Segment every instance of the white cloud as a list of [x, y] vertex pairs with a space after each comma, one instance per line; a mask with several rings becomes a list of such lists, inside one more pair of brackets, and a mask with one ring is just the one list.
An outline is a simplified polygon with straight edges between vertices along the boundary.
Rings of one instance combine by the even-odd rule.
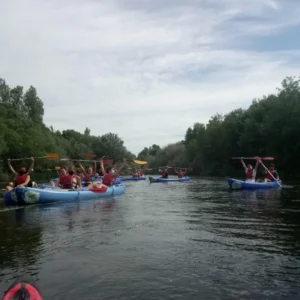
[[[91, 128], [92, 134], [99, 135], [110, 131], [120, 134], [129, 149], [135, 152], [154, 143], [163, 145], [182, 139], [188, 126], [198, 121], [205, 122], [216, 112], [225, 113], [240, 106], [247, 107], [254, 98], [274, 91], [284, 77], [299, 74], [299, 51], [257, 51], [255, 43], [249, 43], [254, 37], [275, 35], [299, 23], [299, 6], [297, 1], [290, 0], [286, 2], [253, 0], [168, 1], [124, 0], [80, 0], [49, 1], [43, 0], [0, 0], [0, 77], [4, 77], [11, 85], [21, 84], [27, 87], [31, 84], [36, 87], [45, 105], [45, 122], [57, 129], [73, 128], [82, 132], [86, 126]], [[251, 48], [241, 47], [246, 40]]]

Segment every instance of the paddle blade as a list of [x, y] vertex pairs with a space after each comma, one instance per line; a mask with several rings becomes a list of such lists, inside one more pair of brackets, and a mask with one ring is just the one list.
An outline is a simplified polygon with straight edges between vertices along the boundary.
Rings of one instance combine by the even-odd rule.
[[112, 160], [103, 160], [103, 164], [106, 165], [113, 165], [114, 161]]
[[62, 168], [59, 166], [55, 166], [55, 170], [60, 170]]
[[91, 159], [95, 157], [97, 156], [95, 154], [87, 153], [85, 154], [85, 158], [90, 159]]
[[132, 160], [135, 161], [133, 162], [140, 165], [144, 165], [147, 164], [147, 161], [136, 160]]
[[174, 168], [175, 166], [175, 164], [171, 164], [171, 165], [166, 166], [169, 168]]
[[49, 160], [58, 160], [59, 159], [59, 155], [56, 153], [51, 153], [53, 154], [49, 154], [43, 157], [44, 158], [48, 159]]

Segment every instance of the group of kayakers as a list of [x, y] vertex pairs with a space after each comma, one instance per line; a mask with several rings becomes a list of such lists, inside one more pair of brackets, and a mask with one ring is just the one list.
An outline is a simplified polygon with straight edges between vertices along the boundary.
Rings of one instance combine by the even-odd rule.
[[242, 158], [241, 160], [242, 165], [244, 168], [246, 176], [245, 181], [248, 182], [269, 182], [278, 181], [280, 180], [278, 172], [275, 170], [275, 166], [272, 162], [267, 169], [266, 167], [265, 169], [265, 175], [264, 180], [260, 179], [256, 179], [258, 166], [262, 164], [261, 160], [257, 159], [254, 169], [253, 166], [251, 164], [247, 164], [247, 166]]
[[[94, 168], [91, 165], [86, 171], [80, 163], [79, 165], [83, 172], [80, 174], [76, 173], [74, 166], [66, 167], [62, 167], [59, 172], [58, 182], [51, 181], [50, 184], [54, 187], [56, 186], [65, 189], [81, 189], [83, 186], [89, 189], [97, 188], [106, 189], [114, 184], [115, 179], [118, 177], [127, 160], [123, 158], [123, 162], [118, 171], [110, 166], [104, 167], [103, 156], [100, 161], [100, 169], [103, 176], [102, 183], [96, 183], [95, 179], [100, 177], [96, 170], [96, 162]], [[29, 168], [27, 169], [23, 167], [17, 173], [11, 165], [10, 160], [8, 160], [8, 165], [10, 169], [16, 176], [13, 183], [11, 182], [6, 186], [6, 190], [9, 191], [16, 187], [38, 187], [36, 183], [31, 180], [30, 174], [33, 169], [34, 163], [34, 158], [31, 158], [32, 162]]]
[[[97, 173], [96, 162], [94, 162], [94, 166], [90, 166], [86, 169], [79, 163], [80, 168], [82, 172], [78, 173], [75, 170], [74, 166], [60, 168], [58, 182], [51, 181], [50, 184], [55, 187], [56, 186], [65, 189], [80, 189], [83, 187], [87, 187], [88, 189], [101, 188], [105, 189], [113, 185], [117, 177], [118, 177], [127, 160], [123, 158], [123, 162], [118, 171], [110, 166], [104, 167], [104, 156], [100, 160], [100, 171], [103, 175], [102, 184], [94, 181], [101, 176]], [[268, 168], [264, 166], [260, 159], [257, 159], [254, 169], [251, 164], [245, 164], [243, 158], [240, 159], [246, 175], [245, 182], [270, 182], [280, 180], [279, 175], [275, 168], [275, 164], [270, 164]], [[32, 172], [34, 165], [34, 157], [31, 158], [31, 163], [28, 169], [22, 167], [18, 172], [12, 167], [10, 159], [8, 159], [8, 164], [9, 168], [15, 175], [14, 182], [10, 182], [6, 187], [6, 190], [9, 191], [18, 186], [29, 187], [38, 187], [36, 183], [31, 178], [30, 173]], [[173, 167], [174, 172], [177, 174], [178, 178], [183, 178], [186, 174], [188, 170], [187, 168], [177, 168]], [[259, 165], [262, 165], [265, 169], [265, 176], [264, 180], [260, 179], [256, 179], [257, 171]], [[135, 169], [131, 176], [134, 178], [144, 177], [144, 173], [142, 169]], [[169, 178], [168, 169], [170, 167], [158, 168], [162, 178]]]
[[[181, 169], [180, 169], [173, 167], [175, 173], [177, 174], [178, 178], [183, 178], [187, 172], [187, 168], [183, 169], [186, 171], [184, 171]], [[167, 168], [159, 169], [159, 171], [161, 174], [161, 178], [168, 178], [168, 168], [166, 167]]]

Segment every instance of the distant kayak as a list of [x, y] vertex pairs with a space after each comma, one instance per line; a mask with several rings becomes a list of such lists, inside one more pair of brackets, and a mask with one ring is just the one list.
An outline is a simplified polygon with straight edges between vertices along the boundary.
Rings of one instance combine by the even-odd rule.
[[190, 177], [176, 178], [157, 178], [149, 177], [149, 179], [150, 183], [163, 182], [185, 182], [190, 181]]
[[26, 278], [21, 276], [22, 277], [17, 278], [5, 293], [4, 298], [3, 296], [2, 300], [43, 300], [43, 299], [37, 286], [35, 282], [30, 278]]
[[117, 178], [121, 180], [119, 181], [135, 181], [146, 180], [146, 177], [124, 177], [120, 178]]
[[281, 180], [277, 182], [248, 182], [232, 178], [228, 178], [227, 180], [229, 188], [233, 190], [251, 190], [262, 189], [279, 188], [282, 182]]

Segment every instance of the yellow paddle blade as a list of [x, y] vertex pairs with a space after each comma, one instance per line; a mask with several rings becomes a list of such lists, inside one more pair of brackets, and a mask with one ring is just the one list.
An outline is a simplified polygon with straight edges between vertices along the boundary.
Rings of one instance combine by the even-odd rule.
[[49, 160], [55, 160], [59, 159], [59, 155], [56, 153], [51, 153], [53, 154], [49, 154], [43, 157], [44, 158], [48, 159]]
[[62, 168], [59, 166], [55, 166], [55, 170], [60, 170]]
[[136, 164], [143, 165], [147, 164], [147, 161], [133, 160]]

